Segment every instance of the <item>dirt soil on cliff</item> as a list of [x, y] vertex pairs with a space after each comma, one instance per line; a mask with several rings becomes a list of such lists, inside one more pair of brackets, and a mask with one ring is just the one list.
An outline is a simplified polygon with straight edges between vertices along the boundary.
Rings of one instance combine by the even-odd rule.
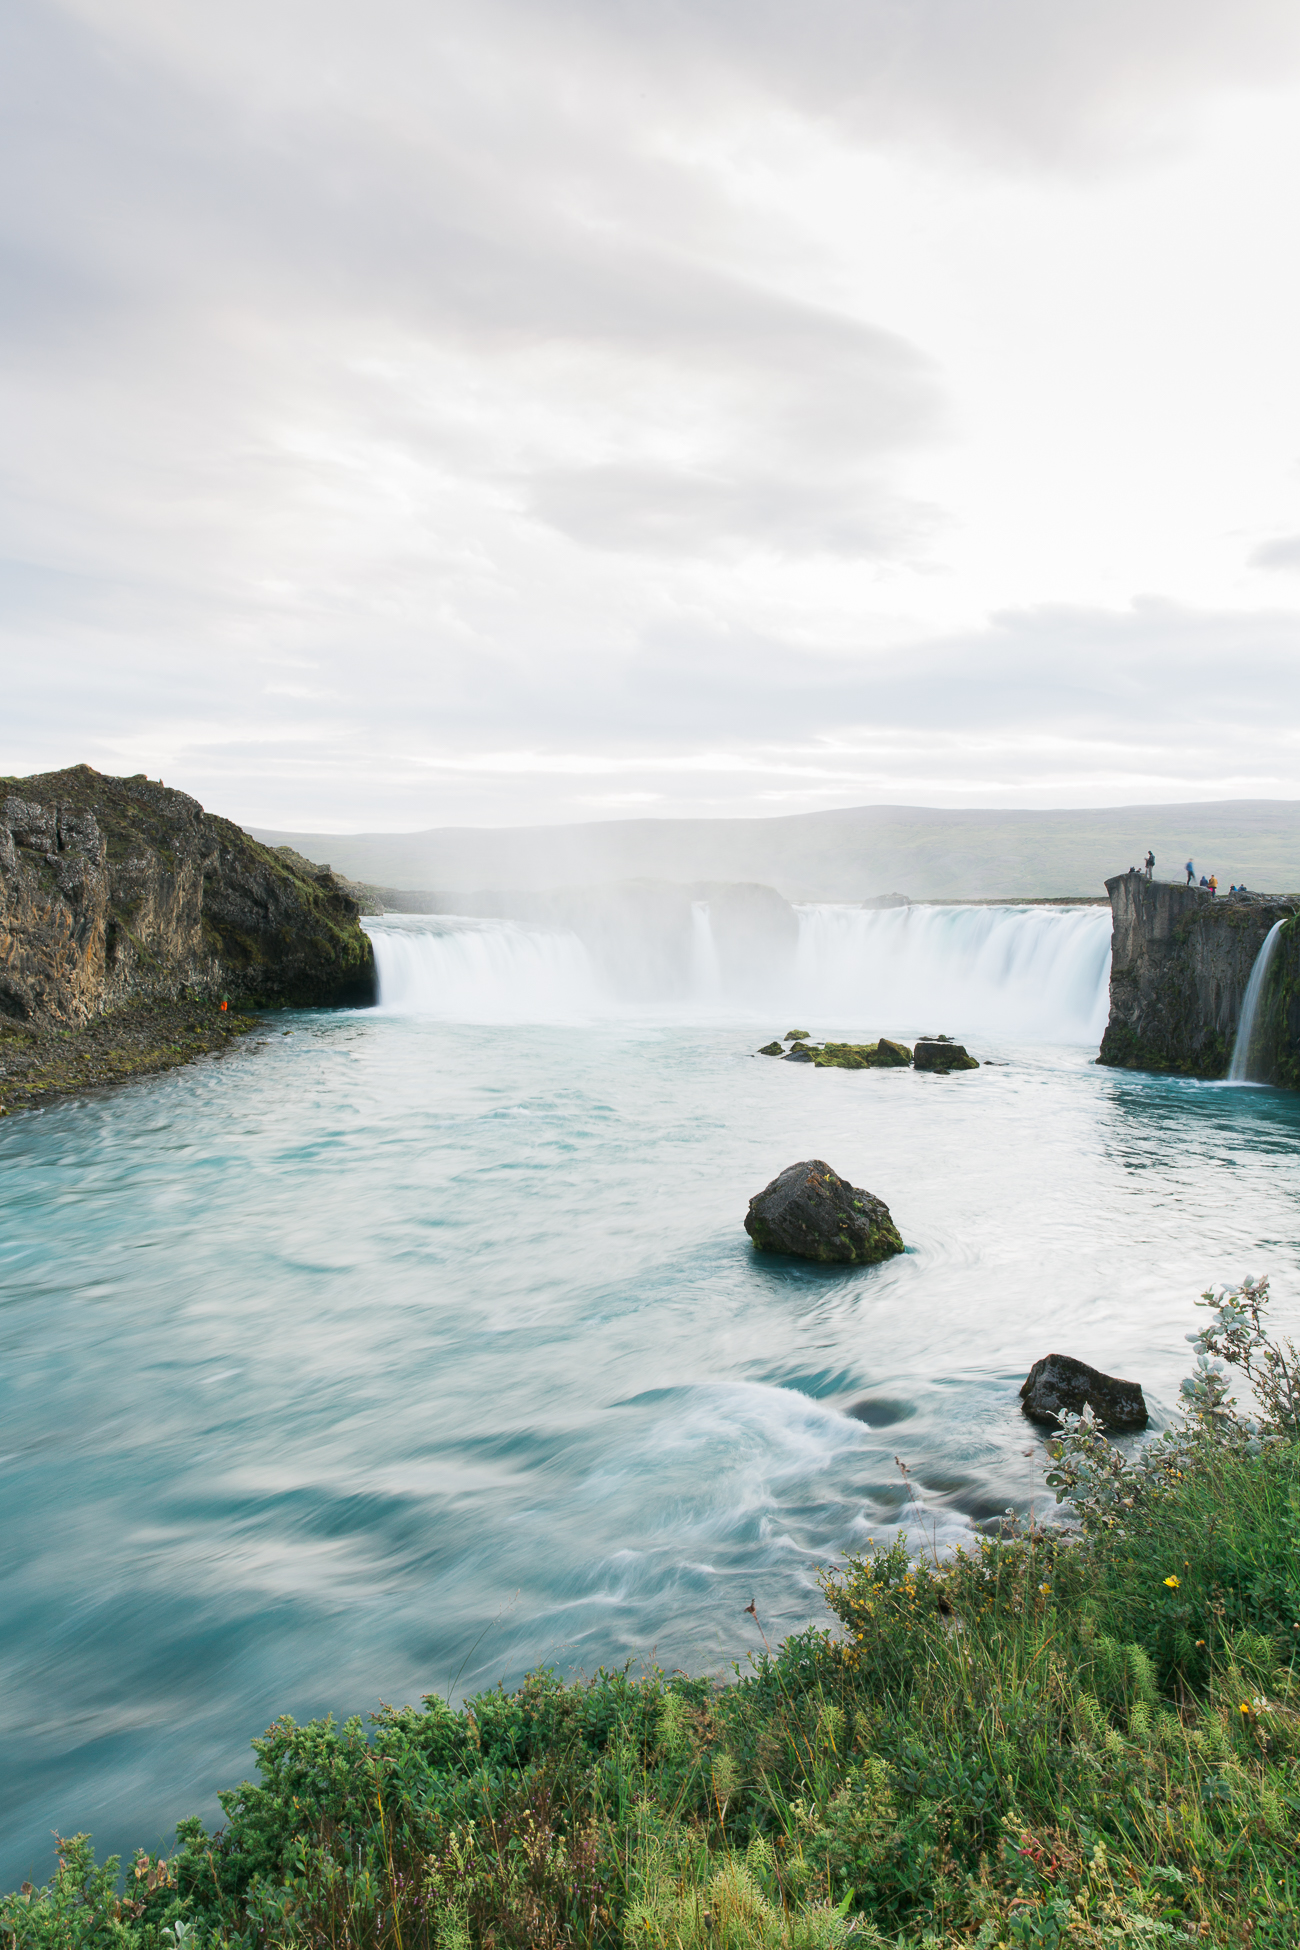
[[260, 1016], [229, 1010], [223, 1012], [212, 1000], [143, 1002], [97, 1017], [81, 1027], [39, 1028], [0, 1018], [0, 1115], [145, 1075], [160, 1073], [204, 1055], [221, 1054], [264, 1023]]

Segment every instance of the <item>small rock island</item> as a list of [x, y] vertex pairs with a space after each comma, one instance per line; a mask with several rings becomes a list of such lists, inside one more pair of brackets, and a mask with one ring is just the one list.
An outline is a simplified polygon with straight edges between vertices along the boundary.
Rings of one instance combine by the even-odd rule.
[[914, 1066], [917, 1070], [943, 1074], [980, 1068], [978, 1060], [970, 1056], [965, 1048], [946, 1035], [919, 1038], [912, 1050], [902, 1043], [885, 1038], [866, 1044], [829, 1041], [819, 1045], [811, 1041], [807, 1030], [788, 1031], [782, 1041], [775, 1040], [759, 1049], [758, 1054], [822, 1068], [863, 1069], [897, 1068]]
[[869, 1192], [851, 1185], [822, 1160], [812, 1159], [788, 1167], [751, 1199], [744, 1224], [757, 1250], [794, 1255], [824, 1264], [873, 1264], [906, 1250], [885, 1203]]

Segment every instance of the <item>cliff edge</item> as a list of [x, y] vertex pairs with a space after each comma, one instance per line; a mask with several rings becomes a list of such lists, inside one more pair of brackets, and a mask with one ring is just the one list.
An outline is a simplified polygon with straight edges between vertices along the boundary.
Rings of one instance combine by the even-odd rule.
[[1294, 982], [1300, 948], [1295, 922], [1300, 899], [1257, 895], [1215, 897], [1200, 888], [1147, 880], [1137, 871], [1106, 880], [1113, 916], [1110, 1016], [1097, 1061], [1113, 1066], [1220, 1079], [1228, 1068], [1250, 974], [1262, 944], [1277, 920], [1287, 922], [1269, 982], [1273, 1032], [1269, 1067], [1273, 1081], [1300, 1082], [1300, 1005], [1291, 1007], [1284, 993]]
[[114, 778], [82, 764], [61, 772], [0, 781], [0, 1016], [37, 1028], [78, 1026], [130, 1006], [225, 997], [250, 1006], [365, 1006], [375, 1000], [374, 950], [359, 923], [357, 902], [331, 870], [292, 866], [231, 822], [205, 812], [195, 799], [143, 777]]

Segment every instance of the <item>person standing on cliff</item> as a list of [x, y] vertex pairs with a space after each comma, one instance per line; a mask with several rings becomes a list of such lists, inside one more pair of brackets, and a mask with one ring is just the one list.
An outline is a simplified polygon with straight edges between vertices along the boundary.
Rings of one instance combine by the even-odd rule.
[[1190, 886], [1194, 885], [1194, 865], [1190, 858], [1186, 865], [1187, 885]]
[[1145, 866], [1145, 878], [1149, 883], [1152, 878], [1155, 861], [1153, 852], [1149, 849], [1146, 857]]
[[1208, 883], [1209, 890], [1212, 897], [1217, 895], [1217, 876], [1212, 873], [1209, 878]]

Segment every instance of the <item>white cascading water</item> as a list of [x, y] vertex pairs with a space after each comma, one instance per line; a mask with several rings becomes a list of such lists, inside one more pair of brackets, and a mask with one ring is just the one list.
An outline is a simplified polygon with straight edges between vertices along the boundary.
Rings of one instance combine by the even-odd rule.
[[1284, 922], [1280, 920], [1272, 926], [1255, 959], [1244, 996], [1239, 1024], [1227, 1075], [1227, 1082], [1238, 1083], [1251, 1081], [1251, 1057], [1259, 1007], [1272, 957]]
[[701, 900], [692, 902], [692, 935], [691, 958], [692, 999], [698, 1002], [721, 1003], [724, 997], [724, 988], [720, 963], [713, 934], [709, 904]]
[[799, 988], [808, 1008], [873, 1021], [883, 1034], [947, 1033], [959, 1036], [974, 1032], [1031, 1042], [1097, 1043], [1104, 1030], [1108, 1014], [1111, 917], [1109, 908], [925, 906], [878, 910], [822, 905], [800, 909]]
[[449, 916], [387, 916], [368, 927], [374, 943], [381, 1009], [403, 1015], [428, 1015], [455, 1021], [491, 1023], [569, 1021], [601, 1013], [604, 1007], [585, 948], [572, 933], [527, 928], [511, 921]]
[[[801, 1025], [823, 1033], [914, 1037], [921, 1032], [993, 1036], [1010, 1041], [1097, 1045], [1107, 1020], [1111, 922], [1109, 908], [918, 907], [882, 910], [818, 904], [799, 907], [799, 937], [793, 964], [774, 970], [767, 1010], [811, 1018]], [[389, 915], [367, 924], [374, 941], [382, 1009], [467, 1022], [558, 1022], [647, 1013], [647, 1004], [621, 995], [600, 975], [576, 934], [500, 920]], [[692, 1017], [742, 1016], [771, 1026], [770, 1014], [757, 1015], [751, 982], [744, 1005], [729, 996], [706, 901], [692, 905], [688, 994], [664, 995], [654, 1012]]]

